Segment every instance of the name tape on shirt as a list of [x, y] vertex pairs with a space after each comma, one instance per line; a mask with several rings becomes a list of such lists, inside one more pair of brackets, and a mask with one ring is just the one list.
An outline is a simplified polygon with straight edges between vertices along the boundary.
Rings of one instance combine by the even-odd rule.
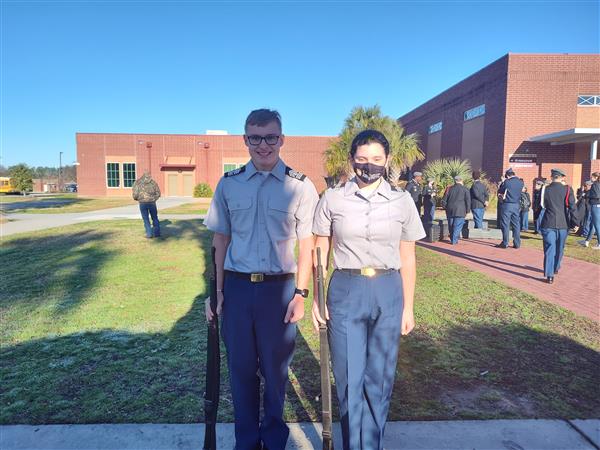
[[225, 173], [224, 176], [225, 177], [229, 177], [237, 175], [246, 171], [246, 167], [245, 165], [238, 168]]

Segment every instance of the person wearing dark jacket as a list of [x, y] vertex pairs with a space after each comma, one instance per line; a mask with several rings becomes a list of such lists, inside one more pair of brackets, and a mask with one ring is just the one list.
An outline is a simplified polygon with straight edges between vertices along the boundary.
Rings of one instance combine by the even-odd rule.
[[[146, 238], [161, 238], [160, 227], [160, 223], [158, 217], [156, 202], [161, 196], [160, 188], [155, 180], [151, 176], [149, 171], [145, 171], [141, 177], [135, 181], [132, 187], [132, 193], [133, 199], [139, 202], [139, 206], [145, 229]], [[150, 217], [152, 220], [152, 227], [150, 223]]]
[[576, 205], [574, 193], [570, 186], [563, 184], [565, 177], [565, 173], [560, 169], [552, 169], [551, 172], [552, 183], [543, 188], [541, 195], [541, 203], [545, 210], [544, 216], [541, 223], [541, 233], [543, 238], [544, 256], [544, 274], [548, 283], [553, 284], [555, 276], [559, 271], [569, 227], [569, 215], [574, 213]]
[[424, 187], [422, 192], [423, 204], [423, 223], [429, 223], [434, 221], [437, 195], [437, 191], [434, 178], [428, 178], [428, 184]]
[[489, 199], [489, 192], [487, 188], [480, 180], [481, 175], [479, 171], [474, 171], [472, 176], [474, 181], [470, 189], [471, 207], [474, 223], [474, 228], [483, 228], [483, 219], [485, 207], [487, 207]]
[[467, 212], [471, 209], [471, 198], [469, 190], [463, 184], [462, 176], [454, 176], [455, 184], [447, 189], [442, 201], [442, 206], [445, 208], [449, 227], [450, 242], [453, 246], [457, 244], [461, 234]]
[[421, 214], [422, 196], [422, 186], [421, 188], [422, 172], [414, 172], [413, 177], [407, 184], [405, 188], [406, 192], [410, 194], [417, 208], [419, 215]]
[[534, 226], [534, 234], [539, 234], [540, 230], [540, 224], [543, 217], [544, 211], [541, 206], [541, 190], [544, 185], [544, 181], [540, 179], [541, 180], [536, 180], [533, 195], [532, 203]]
[[589, 204], [591, 219], [591, 224], [585, 240], [579, 242], [582, 246], [588, 247], [595, 231], [597, 243], [593, 248], [597, 250], [600, 249], [600, 172], [594, 172], [591, 177], [593, 183], [587, 195]]
[[509, 230], [512, 230], [513, 236], [513, 244], [514, 248], [519, 248], [521, 243], [520, 240], [520, 199], [523, 186], [523, 181], [515, 176], [516, 174], [510, 167], [505, 174], [506, 178], [498, 190], [499, 201], [502, 200], [502, 204], [500, 218], [500, 224], [502, 231], [502, 242], [495, 246], [499, 248], [508, 248], [509, 238]]
[[591, 209], [589, 203], [589, 193], [591, 190], [593, 183], [591, 180], [587, 180], [584, 184], [584, 186], [578, 190], [577, 198], [577, 202], [578, 210], [583, 210], [581, 213], [582, 216], [580, 224], [579, 236], [587, 237], [591, 224]]
[[523, 185], [523, 187], [520, 199], [521, 228], [522, 231], [527, 231], [529, 224], [529, 210], [531, 206], [531, 201], [529, 193], [527, 191], [527, 187]]

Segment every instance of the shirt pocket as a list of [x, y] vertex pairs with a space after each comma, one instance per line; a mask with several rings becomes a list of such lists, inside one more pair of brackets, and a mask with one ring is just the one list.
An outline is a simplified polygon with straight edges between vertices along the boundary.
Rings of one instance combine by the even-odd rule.
[[247, 237], [250, 233], [253, 225], [254, 219], [252, 204], [252, 197], [242, 197], [240, 198], [236, 198], [230, 201], [228, 205], [230, 213], [231, 223], [232, 231], [231, 229], [232, 236], [235, 235], [241, 238]]
[[295, 206], [293, 202], [280, 199], [271, 199], [268, 204], [267, 217], [266, 219], [269, 232], [273, 239], [278, 240], [287, 240], [295, 238], [295, 227], [296, 223], [295, 214]]

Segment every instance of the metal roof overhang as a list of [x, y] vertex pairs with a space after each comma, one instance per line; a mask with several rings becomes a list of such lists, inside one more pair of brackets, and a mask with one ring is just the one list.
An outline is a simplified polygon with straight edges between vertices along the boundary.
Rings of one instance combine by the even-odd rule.
[[561, 145], [582, 142], [588, 142], [590, 143], [596, 140], [600, 139], [600, 128], [575, 128], [529, 138], [529, 142], [544, 142], [549, 143], [552, 145]]
[[196, 166], [195, 164], [177, 164], [173, 163], [175, 164], [160, 164], [159, 166], [161, 170], [170, 170], [168, 169], [175, 170], [194, 170]]

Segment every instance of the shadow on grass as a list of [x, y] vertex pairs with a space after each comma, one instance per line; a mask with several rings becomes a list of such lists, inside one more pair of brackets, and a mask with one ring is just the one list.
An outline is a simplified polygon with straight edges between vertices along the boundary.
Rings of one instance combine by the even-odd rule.
[[6, 212], [11, 212], [18, 210], [32, 209], [33, 210], [51, 208], [60, 208], [71, 205], [78, 204], [85, 204], [93, 199], [81, 198], [53, 199], [48, 198], [50, 199], [38, 200], [27, 200], [8, 203], [4, 203], [1, 205], [1, 209]]

